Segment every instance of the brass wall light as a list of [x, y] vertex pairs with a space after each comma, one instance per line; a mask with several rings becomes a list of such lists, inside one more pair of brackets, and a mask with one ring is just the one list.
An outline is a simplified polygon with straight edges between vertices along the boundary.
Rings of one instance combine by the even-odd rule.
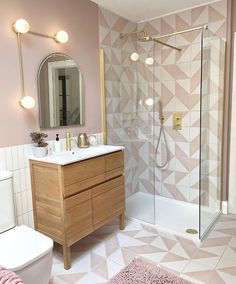
[[22, 19], [18, 19], [12, 26], [14, 32], [16, 33], [17, 37], [17, 41], [19, 60], [20, 75], [21, 83], [21, 93], [22, 97], [20, 101], [20, 105], [26, 109], [30, 109], [34, 107], [35, 105], [35, 101], [33, 97], [25, 95], [24, 79], [23, 64], [22, 56], [21, 43], [21, 34], [29, 33], [30, 34], [43, 37], [50, 38], [57, 42], [58, 43], [66, 43], [68, 40], [68, 35], [65, 31], [61, 31], [57, 32], [54, 36], [47, 35], [36, 32], [31, 31], [29, 25], [29, 24], [26, 20]]

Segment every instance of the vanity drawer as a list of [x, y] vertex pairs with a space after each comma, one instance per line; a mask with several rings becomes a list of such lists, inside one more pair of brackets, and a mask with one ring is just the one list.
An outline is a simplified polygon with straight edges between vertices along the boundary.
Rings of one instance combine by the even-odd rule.
[[64, 198], [77, 193], [93, 186], [104, 181], [105, 181], [105, 160], [104, 156], [101, 157], [95, 158], [64, 166], [63, 166], [64, 194]]
[[124, 191], [124, 185], [121, 185], [105, 192], [102, 194], [92, 197], [93, 222], [93, 228], [94, 230], [98, 228], [113, 218], [113, 217], [123, 213], [124, 211], [124, 200], [125, 196]]
[[105, 160], [106, 176], [106, 180], [113, 178], [120, 175], [123, 175], [124, 169], [124, 153], [123, 151], [119, 151], [111, 154], [105, 155]]
[[64, 201], [65, 209], [68, 210], [71, 208], [72, 208], [86, 201], [91, 199], [91, 190], [86, 190], [85, 192], [79, 193], [71, 197], [64, 199]]
[[78, 194], [74, 196], [68, 198], [64, 200], [65, 210], [65, 230], [67, 245], [69, 246], [75, 243], [77, 240], [82, 238], [92, 232], [93, 227], [92, 224], [92, 210], [91, 193], [91, 189], [86, 191]]
[[92, 197], [94, 197], [104, 193], [116, 187], [118, 187], [122, 185], [124, 185], [124, 176], [120, 176], [118, 177], [103, 183], [99, 185], [92, 188]]

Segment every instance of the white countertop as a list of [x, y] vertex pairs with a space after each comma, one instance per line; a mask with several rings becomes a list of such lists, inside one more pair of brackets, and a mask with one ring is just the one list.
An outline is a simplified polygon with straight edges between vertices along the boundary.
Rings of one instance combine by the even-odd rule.
[[78, 148], [74, 149], [71, 151], [66, 151], [59, 153], [53, 153], [52, 155], [48, 155], [44, 157], [40, 158], [34, 157], [35, 156], [30, 156], [30, 160], [40, 161], [43, 162], [56, 164], [63, 165], [69, 164], [80, 161], [99, 156], [118, 151], [123, 150], [126, 148], [122, 146], [98, 145], [95, 145], [97, 146], [91, 146], [87, 148]]

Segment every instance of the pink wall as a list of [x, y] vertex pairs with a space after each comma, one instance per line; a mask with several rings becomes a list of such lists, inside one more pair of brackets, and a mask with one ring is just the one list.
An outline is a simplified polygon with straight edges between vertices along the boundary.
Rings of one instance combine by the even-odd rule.
[[[53, 52], [63, 52], [69, 55], [76, 61], [83, 73], [85, 84], [85, 127], [63, 128], [45, 131], [49, 134], [49, 139], [53, 139], [55, 134], [59, 132], [63, 138], [66, 132], [70, 130], [74, 134], [85, 131], [89, 133], [96, 133], [101, 131], [101, 105], [100, 92], [99, 57], [98, 14], [98, 10], [97, 5], [90, 1], [86, 0], [72, 0], [68, 1], [56, 0], [44, 0], [38, 1], [26, 0], [22, 1], [16, 0], [1, 0], [0, 5], [0, 16], [1, 20], [0, 31], [1, 40], [0, 53], [0, 147], [30, 143], [29, 132], [39, 130], [38, 107], [37, 80], [37, 74], [40, 63], [47, 55]], [[26, 96], [31, 94], [36, 100], [36, 107], [32, 110], [26, 110], [20, 107], [19, 102], [21, 95], [18, 59], [16, 35], [11, 28], [12, 23], [19, 18], [25, 18], [30, 24], [31, 30], [46, 34], [53, 35], [59, 30], [66, 30], [69, 35], [69, 42], [64, 45], [57, 44], [52, 40], [27, 34], [22, 37], [22, 46]]]

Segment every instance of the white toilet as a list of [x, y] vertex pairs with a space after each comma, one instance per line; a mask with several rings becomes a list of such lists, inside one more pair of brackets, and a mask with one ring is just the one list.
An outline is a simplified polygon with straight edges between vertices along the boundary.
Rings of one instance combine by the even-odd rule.
[[0, 266], [4, 267], [9, 270], [13, 271], [23, 280], [24, 284], [48, 284], [50, 278], [52, 266], [52, 255], [53, 241], [46, 236], [24, 225], [16, 226], [15, 219], [13, 197], [12, 173], [0, 170]]

